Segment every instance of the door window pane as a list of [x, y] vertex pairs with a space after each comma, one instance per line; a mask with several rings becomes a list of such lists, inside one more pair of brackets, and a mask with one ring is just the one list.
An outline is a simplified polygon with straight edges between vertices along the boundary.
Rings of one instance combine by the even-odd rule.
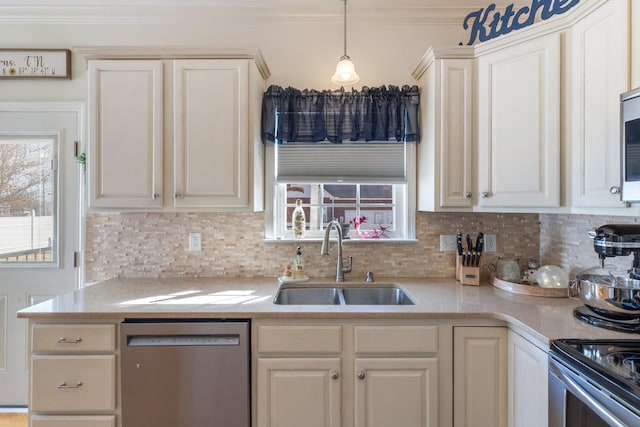
[[57, 263], [57, 241], [56, 216], [57, 176], [56, 172], [57, 140], [53, 137], [10, 137], [5, 135], [0, 138], [0, 267], [7, 266]]

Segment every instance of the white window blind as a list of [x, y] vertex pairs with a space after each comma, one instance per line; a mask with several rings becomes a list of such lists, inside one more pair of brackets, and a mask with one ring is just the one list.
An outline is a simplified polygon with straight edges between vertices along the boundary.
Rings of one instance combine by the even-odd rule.
[[277, 183], [298, 182], [329, 182], [386, 183], [406, 183], [406, 144], [397, 142], [391, 143], [351, 143], [335, 144], [327, 143], [300, 144], [290, 143], [276, 145], [276, 179]]

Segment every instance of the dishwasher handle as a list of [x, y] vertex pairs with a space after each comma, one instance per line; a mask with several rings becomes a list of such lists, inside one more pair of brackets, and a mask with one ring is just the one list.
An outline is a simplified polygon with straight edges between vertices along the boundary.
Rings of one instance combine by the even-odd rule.
[[133, 335], [127, 336], [127, 346], [132, 347], [147, 347], [170, 346], [236, 346], [240, 345], [240, 336], [236, 334], [222, 334], [177, 334], [173, 335]]

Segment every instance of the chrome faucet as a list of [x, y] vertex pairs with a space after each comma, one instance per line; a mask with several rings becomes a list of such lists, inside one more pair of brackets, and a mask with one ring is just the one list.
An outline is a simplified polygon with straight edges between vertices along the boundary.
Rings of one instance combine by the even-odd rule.
[[352, 256], [349, 257], [349, 268], [343, 268], [342, 251], [342, 241], [343, 239], [341, 226], [338, 221], [333, 220], [327, 224], [321, 249], [321, 255], [329, 255], [329, 238], [331, 229], [335, 228], [338, 237], [337, 244], [338, 251], [337, 255], [336, 278], [336, 282], [344, 282], [344, 273], [350, 273], [352, 270]]

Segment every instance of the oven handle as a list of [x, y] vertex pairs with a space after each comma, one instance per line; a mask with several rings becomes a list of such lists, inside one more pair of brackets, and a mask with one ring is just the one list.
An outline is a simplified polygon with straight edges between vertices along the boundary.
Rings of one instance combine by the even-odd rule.
[[[605, 408], [579, 385], [573, 378], [565, 373], [565, 369], [563, 369], [555, 363], [551, 363], [549, 367], [553, 373], [555, 375], [562, 381], [567, 389], [584, 403], [599, 416], [610, 424], [616, 427], [626, 427], [627, 425], [608, 412], [606, 408]], [[604, 393], [603, 397], [608, 398]]]

